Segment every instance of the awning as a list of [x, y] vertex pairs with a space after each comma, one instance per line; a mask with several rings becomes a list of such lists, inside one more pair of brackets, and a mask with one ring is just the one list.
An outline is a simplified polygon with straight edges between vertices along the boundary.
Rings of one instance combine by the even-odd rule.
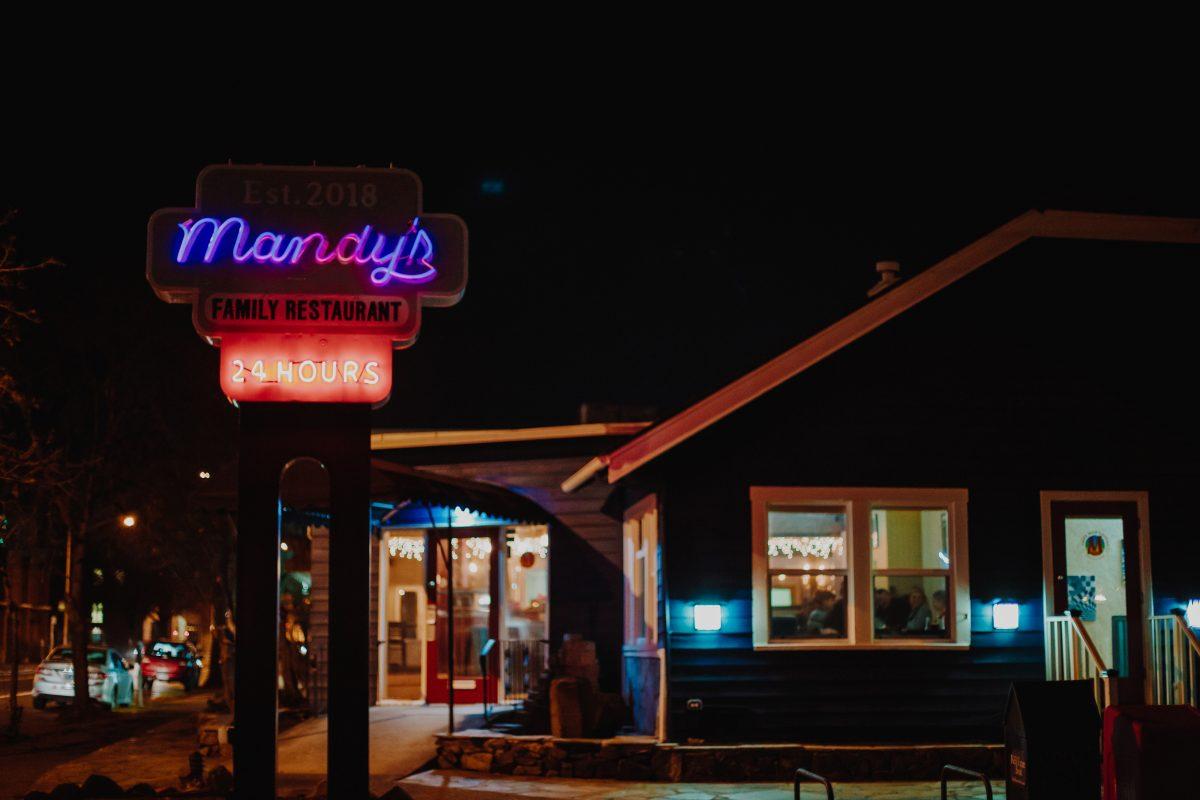
[[[406, 504], [470, 511], [515, 523], [544, 524], [551, 522], [551, 515], [532, 500], [506, 488], [482, 482], [437, 474], [379, 459], [371, 459], [370, 497], [371, 503], [390, 507]], [[328, 507], [328, 478], [324, 469], [313, 460], [302, 460], [293, 464], [287, 474], [283, 503], [291, 508], [318, 510]], [[212, 478], [203, 482], [198, 499], [208, 510], [236, 512], [237, 498], [236, 462], [214, 471]], [[433, 524], [440, 527], [448, 524], [444, 513], [434, 517]]]
[[[380, 459], [372, 459], [372, 501], [396, 505], [407, 503], [477, 512], [493, 517], [529, 524], [549, 523], [552, 517], [534, 501], [506, 488], [477, 481], [431, 473]], [[445, 521], [435, 517], [434, 522], [439, 526], [445, 525]]]

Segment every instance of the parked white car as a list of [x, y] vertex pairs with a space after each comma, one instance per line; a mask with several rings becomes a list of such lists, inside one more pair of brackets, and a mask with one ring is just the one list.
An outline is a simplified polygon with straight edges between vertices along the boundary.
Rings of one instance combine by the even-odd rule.
[[[91, 698], [110, 706], [129, 705], [133, 702], [134, 681], [131, 667], [115, 649], [103, 646], [91, 646], [87, 652], [89, 694]], [[32, 691], [32, 703], [35, 708], [43, 710], [48, 702], [70, 703], [74, 699], [74, 672], [71, 648], [60, 646], [53, 649], [39, 665], [34, 680]]]

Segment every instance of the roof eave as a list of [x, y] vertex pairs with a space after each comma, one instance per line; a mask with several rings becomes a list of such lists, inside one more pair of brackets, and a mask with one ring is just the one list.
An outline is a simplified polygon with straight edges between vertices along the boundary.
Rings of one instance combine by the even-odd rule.
[[613, 484], [648, 462], [900, 314], [1033, 237], [1187, 244], [1200, 244], [1200, 219], [1155, 217], [1051, 210], [1043, 211], [1030, 210], [904, 282], [801, 343], [607, 454], [591, 461], [563, 484], [564, 488], [582, 474], [588, 473], [576, 486], [591, 478], [601, 468], [588, 469], [600, 459], [608, 468], [608, 481]]

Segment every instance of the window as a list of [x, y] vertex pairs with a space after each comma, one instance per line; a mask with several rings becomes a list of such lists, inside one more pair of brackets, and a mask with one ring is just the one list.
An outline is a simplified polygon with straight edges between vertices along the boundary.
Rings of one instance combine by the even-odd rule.
[[842, 507], [791, 507], [779, 505], [767, 508], [767, 552], [769, 571], [770, 639], [777, 640], [815, 638], [846, 638], [846, 557], [847, 515]]
[[651, 650], [657, 648], [657, 563], [658, 515], [656, 497], [651, 495], [627, 510], [623, 527], [625, 634], [625, 645], [627, 649]]
[[756, 648], [846, 647], [891, 649], [969, 645], [969, 593], [967, 585], [966, 494], [965, 490], [752, 487], [754, 638]]
[[949, 630], [946, 618], [950, 580], [949, 512], [947, 508], [901, 508], [876, 506], [871, 509], [871, 536], [873, 631], [875, 639], [910, 637], [948, 638]]

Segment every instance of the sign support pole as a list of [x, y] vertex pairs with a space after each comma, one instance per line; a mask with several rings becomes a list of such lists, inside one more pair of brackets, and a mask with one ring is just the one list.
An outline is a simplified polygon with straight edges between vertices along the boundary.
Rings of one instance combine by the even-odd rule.
[[330, 645], [328, 649], [328, 795], [339, 800], [369, 797], [369, 667], [375, 632], [367, 630], [370, 607], [370, 411], [391, 396], [393, 350], [411, 345], [419, 334], [423, 306], [454, 306], [462, 296], [467, 282], [467, 228], [457, 215], [423, 212], [421, 179], [409, 171], [394, 169], [244, 165], [209, 165], [197, 175], [194, 206], [158, 209], [147, 226], [146, 279], [162, 301], [191, 304], [193, 327], [207, 342], [221, 347], [220, 382], [225, 395], [240, 407], [234, 730], [235, 796], [240, 800], [274, 798], [278, 761], [277, 687], [279, 620], [280, 477], [290, 461], [311, 456], [326, 467], [330, 485]]
[[330, 483], [330, 638], [328, 666], [328, 785], [330, 797], [367, 798], [369, 783], [369, 668], [370, 498], [370, 407], [365, 404], [282, 404], [252, 403], [241, 406], [239, 457], [234, 765], [236, 798], [247, 800], [275, 797], [277, 765], [277, 687], [279, 616], [280, 477], [291, 460], [313, 457], [327, 467]]

